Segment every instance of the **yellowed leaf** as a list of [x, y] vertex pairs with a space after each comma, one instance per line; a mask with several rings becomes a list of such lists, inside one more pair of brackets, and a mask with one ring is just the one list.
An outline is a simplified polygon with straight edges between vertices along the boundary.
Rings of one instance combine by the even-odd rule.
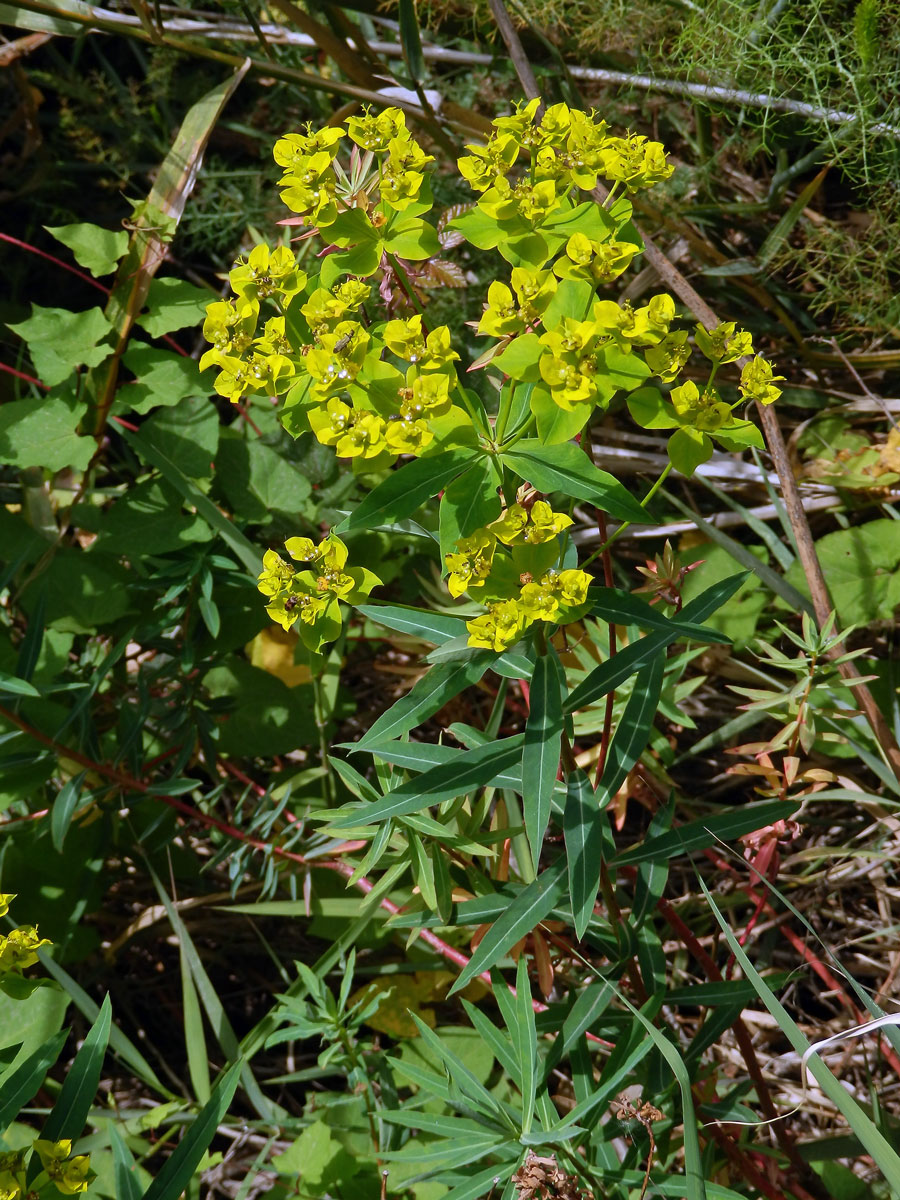
[[297, 665], [294, 660], [295, 649], [299, 640], [298, 635], [292, 631], [285, 631], [280, 627], [272, 625], [259, 633], [245, 648], [248, 658], [253, 665], [274, 675], [289, 687], [312, 682], [312, 675], [307, 665]]

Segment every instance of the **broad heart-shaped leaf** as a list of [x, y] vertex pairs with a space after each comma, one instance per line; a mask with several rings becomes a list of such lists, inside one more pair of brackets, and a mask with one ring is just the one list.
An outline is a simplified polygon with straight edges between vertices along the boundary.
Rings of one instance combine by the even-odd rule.
[[[589, 705], [656, 658], [660, 651], [680, 637], [681, 633], [671, 629], [650, 634], [624, 647], [614, 656], [596, 668], [569, 694], [563, 705], [565, 713], [573, 713]], [[680, 615], [679, 623], [701, 623], [732, 596], [746, 577], [746, 573], [741, 572], [715, 584], [685, 606]]]
[[597, 369], [603, 373], [619, 388], [631, 392], [652, 374], [644, 359], [633, 352], [627, 353], [613, 346], [607, 346], [602, 351], [603, 366]]
[[730, 640], [724, 635], [703, 625], [685, 622], [677, 617], [668, 617], [638, 596], [616, 589], [601, 587], [590, 587], [587, 598], [594, 604], [590, 614], [604, 621], [622, 625], [635, 624], [642, 628], [666, 631], [681, 628], [680, 636], [688, 637], [702, 642], [721, 642], [726, 645]]
[[412, 635], [433, 644], [438, 645], [465, 635], [465, 622], [458, 618], [426, 610], [394, 605], [363, 604], [356, 606], [357, 610], [373, 620], [395, 631]]
[[[122, 358], [124, 365], [136, 376], [135, 381], [118, 388], [114, 403], [114, 411], [145, 413], [156, 407], [171, 407], [190, 397], [205, 396], [210, 391], [212, 374], [200, 374], [197, 363], [191, 358], [179, 355], [171, 350], [159, 348], [134, 340], [128, 346]], [[207, 398], [206, 403], [215, 408]]]
[[700, 818], [647, 840], [643, 843], [616, 856], [612, 863], [615, 867], [656, 860], [662, 860], [714, 845], [717, 840], [731, 840], [788, 818], [797, 810], [799, 800], [772, 800], [757, 804], [743, 805], [731, 811], [717, 813], [707, 818]]
[[[426, 808], [463, 795], [476, 788], [494, 784], [501, 772], [519, 762], [521, 756], [523, 736], [518, 735], [496, 742], [491, 742], [466, 752], [457, 752], [453, 759], [430, 768], [385, 795], [378, 800], [332, 822], [331, 828], [338, 829], [385, 820], [391, 817], [418, 812]], [[370, 748], [373, 753], [383, 753], [375, 748]]]
[[607, 758], [598, 788], [598, 803], [603, 809], [610, 802], [647, 745], [654, 719], [658, 709], [663, 680], [665, 652], [661, 649], [637, 675], [634, 687], [610, 744]]
[[389, 222], [384, 238], [384, 248], [389, 253], [410, 261], [419, 261], [434, 257], [440, 253], [440, 243], [435, 229], [426, 222], [418, 218], [402, 215], [399, 219]]
[[502, 453], [503, 462], [521, 478], [545, 493], [563, 492], [578, 499], [592, 503], [619, 520], [640, 523], [648, 523], [648, 515], [622, 484], [611, 475], [594, 466], [583, 450], [571, 443], [547, 446], [535, 439], [527, 439], [516, 444], [514, 449]]
[[128, 250], [129, 236], [125, 230], [113, 231], [89, 223], [75, 223], [57, 227], [44, 226], [53, 237], [71, 250], [77, 262], [95, 277], [102, 277], [115, 271], [118, 262]]
[[523, 806], [525, 825], [535, 871], [538, 870], [544, 836], [549, 822], [552, 798], [557, 777], [564, 720], [562, 708], [562, 694], [565, 687], [565, 676], [556, 651], [550, 646], [547, 653], [538, 657], [531, 680], [529, 710], [524, 736], [522, 760]]
[[99, 343], [111, 332], [110, 322], [99, 307], [75, 313], [64, 309], [44, 308], [32, 303], [32, 314], [27, 320], [8, 327], [26, 341], [35, 370], [43, 383], [51, 387], [64, 382], [78, 366], [98, 366], [111, 352], [110, 347]]
[[638, 425], [644, 428], [676, 428], [679, 423], [673, 408], [665, 402], [661, 393], [657, 387], [649, 386], [634, 391], [627, 399], [627, 406], [632, 417]]
[[497, 246], [503, 235], [497, 221], [485, 213], [474, 204], [470, 209], [447, 223], [447, 229], [459, 231], [473, 245], [481, 249], [491, 249]]
[[583, 429], [594, 409], [592, 401], [578, 402], [569, 410], [561, 408], [554, 400], [549, 389], [542, 385], [534, 387], [530, 400], [530, 407], [536, 419], [540, 441], [545, 445], [558, 445], [569, 441]]
[[689, 427], [684, 427], [676, 430], [669, 439], [667, 446], [667, 453], [675, 469], [686, 477], [690, 477], [699, 465], [707, 461], [713, 453], [713, 445], [710, 439], [705, 433]]
[[478, 681], [489, 667], [493, 656], [488, 651], [467, 661], [442, 663], [431, 667], [407, 694], [402, 697], [368, 729], [362, 739], [356, 744], [355, 749], [362, 750], [377, 742], [400, 737], [411, 729], [425, 721], [461, 692]]
[[564, 894], [567, 868], [565, 856], [561, 856], [556, 862], [520, 892], [516, 898], [504, 911], [487, 932], [470, 960], [451, 989], [451, 995], [465, 987], [472, 979], [495, 964], [518, 941], [532, 931], [558, 903]]
[[81, 1135], [97, 1090], [108, 1043], [111, 1024], [111, 1002], [108, 994], [104, 1000], [97, 1018], [79, 1050], [67, 1074], [61, 1091], [48, 1117], [41, 1134], [43, 1139], [53, 1141], [64, 1139], [75, 1139]]
[[498, 368], [506, 375], [516, 380], [537, 381], [540, 377], [537, 365], [543, 349], [537, 335], [533, 333], [525, 333], [517, 337], [499, 354], [491, 360], [491, 366]]
[[349, 516], [344, 519], [334, 532], [341, 534], [402, 519], [411, 515], [428, 499], [446, 487], [473, 457], [474, 453], [471, 449], [452, 449], [429, 457], [415, 459], [394, 471], [365, 497]]
[[78, 435], [76, 431], [85, 410], [66, 389], [61, 388], [42, 397], [9, 402], [0, 406], [0, 462], [20, 468], [41, 467], [53, 472], [67, 468], [84, 471], [97, 448], [93, 438]]
[[240, 1077], [242, 1065], [240, 1061], [233, 1064], [220, 1079], [208, 1101], [203, 1107], [144, 1195], [144, 1200], [177, 1200], [185, 1191], [230, 1105]]
[[156, 277], [151, 280], [145, 303], [146, 312], [136, 318], [136, 323], [155, 338], [177, 330], [198, 324], [204, 317], [207, 305], [218, 297], [214, 292], [174, 277]]
[[606, 819], [589, 778], [583, 770], [578, 769], [569, 776], [563, 821], [570, 893], [576, 936], [579, 940], [583, 937], [591, 918], [599, 885], [603, 855], [603, 823]]
[[496, 463], [491, 458], [483, 458], [476, 461], [446, 487], [440, 503], [440, 546], [442, 556], [454, 552], [458, 540], [465, 537], [499, 517], [502, 506], [498, 490], [502, 482]]

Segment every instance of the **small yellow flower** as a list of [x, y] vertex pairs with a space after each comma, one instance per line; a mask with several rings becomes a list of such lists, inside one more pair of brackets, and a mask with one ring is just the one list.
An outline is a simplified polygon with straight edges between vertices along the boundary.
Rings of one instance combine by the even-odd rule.
[[290, 585], [295, 573], [294, 569], [282, 559], [276, 551], [270, 549], [265, 551], [263, 558], [263, 570], [258, 578], [258, 590], [265, 595], [273, 596], [282, 591]]
[[279, 246], [272, 252], [266, 244], [258, 244], [246, 258], [239, 259], [229, 278], [232, 288], [238, 297], [246, 303], [257, 302], [276, 297], [286, 308], [307, 283], [307, 274], [298, 267], [293, 253], [288, 246]]
[[632, 193], [669, 178], [674, 170], [674, 166], [668, 164], [662, 143], [651, 142], [643, 135], [632, 135], [626, 138], [608, 137], [601, 151], [604, 175], [611, 181], [625, 184], [627, 190]]
[[419, 313], [407, 319], [393, 319], [385, 325], [382, 335], [386, 347], [398, 357], [422, 370], [441, 370], [460, 357], [452, 350], [448, 326], [439, 326], [425, 336], [422, 329], [422, 318]]
[[566, 243], [566, 257], [558, 260], [553, 264], [553, 271], [562, 279], [583, 279], [596, 285], [608, 284], [625, 271], [638, 251], [636, 246], [630, 243], [615, 241], [594, 241], [581, 232], [575, 232]]
[[361, 115], [349, 117], [346, 122], [348, 134], [353, 141], [364, 150], [380, 153], [388, 150], [392, 141], [410, 137], [406, 129], [404, 112], [396, 107], [391, 107], [373, 114], [367, 107]]
[[384, 436], [386, 444], [394, 451], [400, 454], [419, 455], [434, 439], [434, 435], [425, 420], [401, 414], [390, 417], [386, 422]]
[[499, 653], [509, 648], [520, 638], [531, 621], [530, 617], [517, 600], [503, 600], [488, 606], [488, 612], [467, 622], [467, 629], [469, 633], [468, 646], [489, 649]]
[[753, 353], [752, 337], [747, 331], [737, 330], [735, 322], [721, 323], [711, 330], [707, 330], [701, 323], [696, 326], [695, 335], [696, 344], [703, 354], [712, 362], [717, 365], [729, 363]]
[[518, 157], [521, 148], [513, 135], [508, 133], [493, 134], [485, 146], [470, 145], [465, 148], [473, 152], [471, 156], [460, 158], [457, 163], [460, 173], [476, 191], [486, 191], [507, 175]]
[[199, 369], [204, 371], [209, 365], [217, 364], [225, 357], [240, 357], [248, 351], [252, 344], [259, 313], [259, 301], [235, 303], [233, 299], [216, 301], [207, 306], [202, 335], [211, 344], [211, 348], [203, 354], [199, 362]]
[[13, 930], [7, 937], [0, 936], [0, 975], [11, 972], [18, 973], [38, 962], [37, 951], [51, 944], [50, 940], [40, 938], [35, 926], [23, 926]]
[[532, 506], [530, 512], [521, 505], [515, 504], [509, 508], [494, 522], [488, 528], [502, 543], [509, 546], [530, 545], [539, 545], [551, 540], [574, 523], [566, 514], [553, 511], [548, 502], [538, 500]]
[[324, 153], [332, 159], [337, 155], [344, 132], [338, 127], [326, 127], [313, 133], [309, 124], [306, 125], [307, 134], [288, 133], [276, 141], [273, 152], [274, 160], [287, 172], [301, 176], [306, 168], [307, 160], [314, 155]]
[[90, 1168], [90, 1155], [81, 1155], [70, 1159], [72, 1142], [68, 1139], [53, 1142], [37, 1139], [34, 1143], [34, 1149], [40, 1160], [42, 1167], [58, 1190], [67, 1195], [73, 1195], [86, 1191], [95, 1175]]
[[4, 916], [8, 913], [9, 905], [15, 898], [17, 894], [6, 894], [0, 893], [0, 917]]
[[756, 400], [765, 406], [774, 402], [781, 394], [781, 389], [775, 386], [776, 382], [784, 381], [785, 377], [774, 374], [771, 364], [759, 354], [743, 366], [740, 385], [741, 394], [745, 400]]
[[658, 345], [646, 348], [644, 355], [647, 365], [663, 382], [670, 383], [676, 379], [690, 356], [692, 350], [687, 342], [688, 335], [686, 330], [670, 332]]
[[448, 589], [451, 595], [457, 598], [469, 589], [483, 586], [490, 572], [495, 548], [495, 538], [488, 530], [480, 530], [468, 537], [456, 542], [457, 552], [445, 555], [445, 561], [449, 572], [448, 581]]
[[719, 430], [731, 420], [731, 407], [722, 401], [713, 387], [706, 388], [702, 394], [693, 380], [687, 380], [684, 384], [671, 390], [670, 398], [681, 426], [689, 426], [702, 432], [709, 433]]

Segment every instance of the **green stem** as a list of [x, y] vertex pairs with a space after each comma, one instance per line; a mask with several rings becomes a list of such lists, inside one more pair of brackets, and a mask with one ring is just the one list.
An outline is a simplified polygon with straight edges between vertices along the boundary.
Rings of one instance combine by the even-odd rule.
[[609, 191], [601, 206], [602, 207], [607, 210], [610, 208], [616, 192], [619, 186], [619, 181], [614, 181]]
[[[610, 537], [580, 565], [584, 568], [611, 547], [634, 522], [627, 521], [622, 523]], [[644, 506], [651, 500], [662, 486], [673, 468], [671, 460], [656, 481], [644, 497], [641, 502]]]

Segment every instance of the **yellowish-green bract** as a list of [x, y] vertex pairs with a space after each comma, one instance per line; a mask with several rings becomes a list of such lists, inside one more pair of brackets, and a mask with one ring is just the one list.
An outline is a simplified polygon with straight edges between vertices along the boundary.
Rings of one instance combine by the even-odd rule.
[[[489, 458], [510, 476], [502, 454], [526, 436], [549, 448], [576, 439], [597, 408], [606, 409], [620, 391], [639, 426], [672, 430], [667, 445], [672, 466], [688, 475], [712, 454], [714, 440], [728, 451], [763, 445], [756, 426], [734, 412], [745, 401], [773, 402], [780, 393], [772, 366], [753, 352], [751, 336], [731, 323], [695, 331], [694, 344], [711, 366], [705, 384], [682, 376], [692, 352], [688, 330], [674, 328], [676, 304], [665, 292], [636, 307], [597, 294], [616, 280], [642, 249], [628, 196], [668, 178], [673, 170], [661, 145], [640, 135], [613, 136], [599, 115], [554, 104], [539, 118], [537, 100], [496, 121], [485, 145], [470, 145], [457, 167], [477, 195], [472, 206], [448, 224], [478, 249], [497, 249], [510, 265], [510, 280], [491, 283], [477, 331], [494, 342], [470, 369], [489, 367], [502, 373], [500, 411], [490, 418], [456, 373], [459, 357], [447, 326], [428, 327], [411, 268], [439, 254], [438, 234], [422, 217], [432, 209], [428, 170], [435, 160], [410, 135], [403, 112], [395, 108], [352, 116], [341, 126], [286, 134], [275, 145], [283, 201], [294, 215], [288, 223], [320, 234], [329, 247], [317, 276], [309, 277], [288, 245], [255, 247], [229, 274], [235, 297], [210, 304], [203, 332], [211, 344], [200, 365], [217, 367], [216, 392], [238, 404], [262, 395], [280, 399], [282, 423], [295, 437], [306, 430], [356, 467], [385, 471], [400, 457], [427, 458], [451, 451]], [[564, 624], [584, 615], [590, 576], [566, 558], [568, 515], [555, 512], [522, 475], [517, 495], [500, 496], [498, 514], [442, 547], [451, 595], [482, 599], [487, 612], [469, 621], [470, 645], [502, 652], [538, 621]], [[333, 533], [317, 545], [293, 538], [286, 545], [292, 558], [309, 564], [301, 572], [270, 550], [260, 582], [271, 616], [286, 629], [296, 625], [306, 645], [317, 650], [341, 631], [340, 601], [355, 603], [379, 582], [371, 573], [347, 566], [347, 546]], [[729, 404], [714, 385], [717, 370], [743, 358], [738, 401]], [[392, 294], [420, 312], [378, 320], [380, 298]], [[588, 195], [602, 177], [612, 185], [603, 206]], [[524, 412], [510, 428], [509, 418], [525, 388]]]

